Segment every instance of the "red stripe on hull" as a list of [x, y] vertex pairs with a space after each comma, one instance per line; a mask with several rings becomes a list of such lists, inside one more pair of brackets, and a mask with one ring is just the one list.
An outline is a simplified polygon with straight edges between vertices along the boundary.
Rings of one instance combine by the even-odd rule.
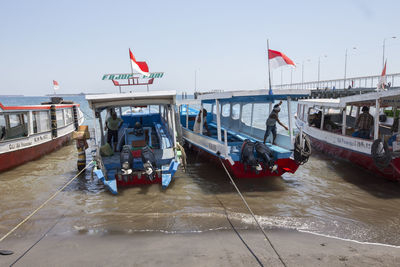
[[393, 159], [391, 163], [388, 167], [383, 170], [378, 169], [375, 164], [371, 156], [365, 154], [350, 150], [339, 147], [319, 140], [309, 136], [313, 147], [315, 149], [338, 158], [347, 160], [360, 166], [369, 171], [382, 176], [390, 180], [400, 181], [400, 158]]
[[[235, 161], [233, 166], [228, 160], [222, 160], [224, 164], [228, 170], [234, 177], [239, 178], [261, 178], [275, 176], [280, 176], [286, 172], [295, 173], [299, 166], [293, 159], [289, 158], [285, 158], [283, 159], [279, 159], [275, 162], [278, 166], [277, 172], [272, 172], [267, 168], [263, 168], [263, 170], [257, 173], [249, 168], [245, 172], [244, 166], [241, 162]], [[219, 157], [204, 151], [195, 146], [192, 146], [192, 149], [198, 151], [201, 155], [211, 159], [211, 160], [219, 162]]]
[[161, 184], [162, 181], [161, 177], [156, 174], [155, 179], [152, 181], [149, 180], [146, 175], [141, 175], [140, 180], [138, 176], [139, 175], [132, 176], [134, 175], [129, 175], [129, 177], [126, 182], [123, 178], [120, 180], [119, 181], [118, 176], [116, 173], [115, 177], [117, 184], [118, 187], [124, 187], [140, 185], [159, 184]]
[[23, 164], [30, 161], [40, 158], [40, 157], [49, 153], [61, 147], [71, 139], [71, 134], [67, 134], [67, 135], [54, 139], [48, 142], [31, 147], [18, 150], [1, 154], [0, 155], [0, 172], [5, 171]]

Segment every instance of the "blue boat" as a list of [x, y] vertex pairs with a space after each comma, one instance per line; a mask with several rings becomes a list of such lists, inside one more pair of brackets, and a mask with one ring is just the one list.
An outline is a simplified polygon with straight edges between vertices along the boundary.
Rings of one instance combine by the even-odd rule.
[[[152, 91], [150, 92], [142, 92], [111, 94], [87, 95], [86, 99], [95, 116], [94, 124], [96, 131], [95, 148], [92, 153], [96, 163], [93, 170], [96, 175], [113, 194], [117, 194], [120, 187], [160, 183], [164, 189], [169, 186], [180, 163], [179, 152], [177, 148], [175, 115], [176, 105], [176, 91]], [[104, 118], [109, 115], [110, 110], [123, 120], [118, 132], [118, 139], [114, 153], [107, 142], [104, 128]]]
[[[221, 160], [229, 172], [237, 178], [256, 178], [270, 176], [279, 176], [286, 172], [294, 173], [300, 165], [307, 161], [310, 151], [304, 144], [308, 145], [303, 135], [295, 137], [293, 133], [293, 123], [291, 115], [291, 100], [310, 95], [308, 90], [275, 90], [272, 94], [266, 90], [255, 90], [251, 91], [232, 91], [200, 94], [196, 99], [185, 99], [179, 102], [182, 136], [185, 142], [192, 148], [213, 159]], [[266, 140], [266, 144], [263, 144], [265, 130], [254, 127], [255, 104], [268, 104], [270, 113], [275, 100], [286, 100], [288, 109], [289, 135], [278, 134], [274, 145], [270, 137]], [[242, 119], [244, 105], [251, 104], [251, 114], [250, 123], [244, 123]], [[206, 117], [199, 116], [201, 121], [198, 131], [194, 131], [194, 125], [199, 113], [199, 108], [208, 111]], [[204, 132], [203, 126], [207, 121], [208, 133]], [[267, 112], [264, 118], [268, 118]]]

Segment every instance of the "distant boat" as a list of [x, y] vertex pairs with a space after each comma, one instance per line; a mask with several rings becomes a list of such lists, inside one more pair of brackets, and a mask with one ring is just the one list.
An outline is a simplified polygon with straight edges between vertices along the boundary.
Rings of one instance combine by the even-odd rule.
[[[268, 90], [254, 90], [252, 91], [233, 91], [199, 94], [196, 100], [184, 100], [177, 102], [180, 107], [182, 137], [191, 148], [200, 152], [210, 158], [222, 161], [229, 172], [237, 178], [258, 178], [272, 176], [279, 176], [286, 172], [295, 173], [299, 166], [307, 160], [309, 155], [302, 158], [296, 151], [300, 143], [300, 139], [293, 136], [292, 121], [290, 110], [290, 99], [308, 96], [308, 90], [277, 90], [270, 94]], [[267, 138], [267, 144], [263, 144], [265, 129], [254, 128], [254, 104], [270, 105], [270, 111], [275, 100], [288, 100], [289, 113], [289, 135], [277, 134], [276, 144], [272, 144], [271, 140]], [[198, 109], [190, 108], [194, 106], [200, 106], [208, 111], [206, 116], [201, 121], [200, 132], [194, 132], [195, 120], [199, 113]], [[243, 120], [243, 106], [251, 106], [250, 120], [246, 124]], [[209, 133], [202, 129], [205, 121], [207, 122]], [[266, 119], [269, 114], [265, 114]]]
[[7, 170], [40, 157], [57, 149], [70, 140], [72, 131], [73, 133], [83, 121], [83, 115], [79, 108], [79, 104], [74, 103], [70, 101], [64, 101], [60, 98], [55, 98], [54, 101], [43, 103], [40, 105], [18, 106], [5, 106], [0, 103], [0, 172]]
[[[400, 140], [399, 131], [400, 127], [398, 118], [400, 102], [400, 89], [394, 89], [392, 90], [375, 92], [345, 97], [338, 99], [307, 99], [298, 101], [296, 124], [300, 131], [309, 137], [314, 148], [323, 152], [334, 156], [340, 159], [349, 161], [360, 166], [364, 169], [391, 180], [400, 181]], [[356, 121], [361, 114], [362, 109], [370, 111], [373, 118], [372, 124], [369, 131], [355, 132]]]

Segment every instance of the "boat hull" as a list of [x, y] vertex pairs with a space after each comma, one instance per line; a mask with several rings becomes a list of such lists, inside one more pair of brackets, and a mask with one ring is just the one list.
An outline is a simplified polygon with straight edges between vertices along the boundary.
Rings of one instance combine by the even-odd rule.
[[[234, 161], [234, 164], [232, 165], [229, 160], [221, 159], [227, 169], [230, 173], [230, 174], [236, 178], [244, 179], [259, 178], [272, 177], [276, 176], [280, 176], [287, 172], [291, 173], [295, 173], [299, 166], [300, 165], [290, 158], [282, 158], [284, 159], [279, 159], [275, 162], [278, 166], [278, 169], [272, 173], [268, 168], [263, 167], [263, 171], [256, 172], [247, 168], [245, 171], [245, 166], [239, 161]], [[207, 152], [193, 145], [191, 146], [193, 150], [198, 152], [202, 156], [211, 160], [218, 164], [220, 158], [217, 156]]]
[[16, 167], [25, 163], [39, 158], [45, 155], [58, 149], [71, 140], [71, 133], [46, 142], [26, 148], [12, 151], [0, 154], [0, 172], [6, 171]]
[[343, 159], [356, 164], [365, 169], [373, 173], [384, 177], [390, 180], [396, 181], [400, 181], [400, 158], [393, 159], [388, 167], [384, 169], [377, 168], [371, 156], [367, 154], [361, 153], [356, 151], [333, 145], [329, 143], [320, 140], [309, 135], [312, 147], [317, 150], [324, 153], [338, 158]]

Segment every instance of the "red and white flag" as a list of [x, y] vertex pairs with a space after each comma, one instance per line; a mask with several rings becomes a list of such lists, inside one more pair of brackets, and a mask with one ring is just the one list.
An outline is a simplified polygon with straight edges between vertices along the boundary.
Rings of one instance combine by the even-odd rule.
[[142, 62], [136, 61], [136, 60], [133, 54], [129, 48], [130, 59], [132, 70], [132, 72], [136, 72], [140, 73], [145, 76], [149, 76], [149, 69], [146, 62]]
[[386, 77], [386, 59], [385, 62], [384, 67], [381, 74], [380, 80], [377, 87], [379, 88], [377, 89], [385, 89], [387, 80]]
[[278, 51], [273, 50], [269, 49], [268, 52], [268, 60], [269, 58], [271, 68], [275, 69], [281, 66], [288, 65], [295, 67], [296, 66], [294, 62], [284, 54]]
[[53, 86], [54, 90], [58, 90], [59, 88], [59, 83], [55, 80], [53, 80]]

